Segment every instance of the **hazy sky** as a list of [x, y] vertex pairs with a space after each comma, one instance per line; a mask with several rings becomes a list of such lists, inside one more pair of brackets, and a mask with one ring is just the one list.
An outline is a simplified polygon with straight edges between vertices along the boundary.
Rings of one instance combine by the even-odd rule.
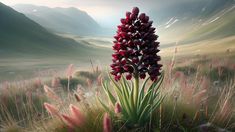
[[[143, 12], [147, 12], [149, 9], [154, 8], [161, 8], [167, 5], [168, 4], [174, 4], [175, 0], [124, 0], [0, 0], [0, 2], [1, 2], [7, 5], [23, 4], [27, 4], [40, 5], [51, 7], [75, 7], [77, 8], [85, 11], [94, 18], [97, 22], [103, 26], [108, 27], [113, 27], [113, 26], [118, 24], [119, 22], [119, 18], [125, 16], [125, 12], [132, 9], [132, 7], [136, 6], [140, 7], [142, 13]], [[177, 2], [182, 1], [193, 1], [191, 0], [177, 0]]]

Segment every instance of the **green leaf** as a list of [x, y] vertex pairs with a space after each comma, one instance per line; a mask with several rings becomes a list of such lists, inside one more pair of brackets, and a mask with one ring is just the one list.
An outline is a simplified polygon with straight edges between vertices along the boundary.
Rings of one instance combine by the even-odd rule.
[[117, 94], [118, 95], [118, 99], [120, 103], [122, 110], [123, 115], [124, 113], [124, 117], [126, 115], [127, 117], [128, 113], [127, 110], [127, 106], [125, 106], [125, 105], [122, 99], [121, 100], [121, 95]]
[[112, 83], [115, 87], [116, 90], [121, 93], [120, 87], [115, 81], [114, 79], [113, 81], [113, 79], [110, 74], [111, 73], [108, 73], [109, 79], [110, 79]]
[[141, 123], [142, 122], [144, 118], [149, 117], [148, 114], [150, 113], [148, 112], [151, 107], [151, 105], [149, 104], [145, 107], [144, 108], [144, 109], [141, 113], [139, 117], [139, 118], [138, 122]]
[[157, 91], [160, 86], [164, 78], [164, 74], [162, 73], [160, 76], [160, 77], [157, 81], [152, 83], [152, 84], [148, 90], [148, 91], [152, 89], [155, 89], [158, 84], [157, 90], [156, 88]]
[[[123, 98], [123, 101], [126, 107], [126, 109], [128, 112], [129, 116], [133, 116], [134, 112], [133, 114], [134, 110], [133, 112], [133, 107], [131, 102], [132, 100], [132, 96], [129, 96], [129, 98], [126, 96], [121, 97]], [[131, 93], [133, 93], [133, 90], [131, 90]], [[130, 98], [131, 98], [131, 99], [130, 100]]]
[[155, 93], [159, 90], [159, 89], [164, 79], [164, 74], [162, 74], [159, 79], [158, 84], [157, 82], [157, 86], [154, 87], [156, 87], [155, 90], [156, 88]]
[[128, 115], [131, 116], [133, 113], [131, 110], [130, 104], [128, 102], [128, 98], [127, 100], [124, 96], [124, 98], [120, 98], [125, 100], [122, 100], [125, 107], [125, 109]]
[[140, 103], [144, 96], [144, 90], [147, 83], [150, 78], [149, 76], [144, 82], [142, 86], [140, 92], [139, 90], [139, 94], [138, 103], [137, 102], [138, 106], [136, 107], [139, 107]]
[[98, 100], [105, 110], [111, 114], [114, 115], [113, 111], [112, 111], [101, 101], [99, 97], [97, 97]]
[[[161, 75], [159, 78], [156, 82], [153, 82], [147, 90], [147, 92], [144, 91], [148, 82], [150, 78], [147, 78], [143, 83], [139, 91], [137, 98], [137, 102], [134, 102], [135, 86], [132, 81], [130, 81], [131, 83], [123, 77], [121, 79], [118, 83], [112, 78], [110, 74], [108, 74], [109, 78], [110, 79], [115, 92], [117, 96], [114, 96], [109, 88], [109, 86], [108, 82], [106, 82], [102, 83], [102, 85], [106, 94], [113, 105], [118, 101], [119, 101], [122, 109], [122, 117], [120, 117], [126, 121], [126, 122], [135, 124], [138, 123], [140, 124], [138, 125], [142, 125], [151, 117], [151, 113], [158, 107], [159, 107], [163, 100], [165, 96], [161, 97], [160, 93], [161, 91], [159, 90], [164, 78], [164, 76], [163, 71]], [[108, 107], [99, 99], [100, 102], [105, 109], [109, 111], [113, 111], [114, 110], [109, 110], [109, 107]]]
[[122, 86], [122, 90], [121, 88], [123, 95], [124, 95], [127, 100], [129, 96], [128, 91], [127, 84], [125, 83], [128, 83], [123, 80], [125, 80], [123, 76], [122, 78], [122, 83], [121, 81]]
[[[132, 80], [128, 81], [125, 79], [124, 80], [126, 83], [128, 87], [128, 91], [130, 92], [132, 83], [134, 82]], [[130, 81], [131, 83], [131, 84], [129, 83]]]
[[106, 83], [108, 83], [106, 80], [104, 84], [102, 81], [102, 86], [104, 89], [104, 90], [106, 93], [113, 106], [115, 106], [116, 101], [117, 102], [115, 98], [111, 92], [110, 92], [108, 88], [108, 84]]
[[150, 97], [152, 90], [150, 91], [144, 96], [143, 100], [141, 100], [140, 105], [137, 110], [138, 116], [142, 110], [143, 112], [143, 108], [144, 109], [147, 104], [148, 106], [148, 103], [147, 103]]
[[153, 105], [152, 110], [151, 112], [155, 110], [156, 110], [157, 106], [158, 108], [166, 96], [165, 96], [163, 97], [162, 97]]
[[158, 90], [159, 91], [155, 91], [153, 98], [154, 99], [156, 99], [159, 95], [160, 97], [160, 91]]
[[133, 115], [136, 116], [137, 112], [136, 114], [136, 109], [134, 105], [134, 100], [133, 99], [134, 93], [134, 89], [132, 86], [131, 90], [130, 95], [128, 100], [130, 105], [130, 109], [131, 109]]
[[[123, 90], [125, 88], [122, 87], [118, 89], [122, 92], [119, 92], [117, 89], [116, 92], [118, 96], [118, 99], [120, 103], [123, 108], [123, 110], [125, 110], [128, 116], [129, 114], [129, 116], [132, 115], [130, 104], [128, 101], [128, 97], [123, 94], [124, 93]], [[125, 85], [120, 85], [123, 86]]]

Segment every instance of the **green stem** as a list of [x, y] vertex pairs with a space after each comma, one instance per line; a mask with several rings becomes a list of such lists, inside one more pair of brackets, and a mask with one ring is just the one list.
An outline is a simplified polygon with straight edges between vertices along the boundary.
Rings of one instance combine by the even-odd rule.
[[137, 106], [138, 99], [139, 91], [139, 77], [137, 74], [134, 78], [134, 102], [136, 108]]

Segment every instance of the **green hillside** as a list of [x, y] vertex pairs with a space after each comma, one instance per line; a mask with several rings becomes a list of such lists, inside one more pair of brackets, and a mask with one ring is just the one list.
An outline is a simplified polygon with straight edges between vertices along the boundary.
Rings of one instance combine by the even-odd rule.
[[47, 29], [48, 29], [54, 32], [63, 33], [67, 33], [79, 35], [93, 35], [98, 33], [99, 35], [101, 28], [92, 17], [90, 17], [87, 13], [76, 8], [70, 7], [72, 8], [63, 8], [59, 7], [55, 8], [51, 8], [44, 6], [39, 6], [24, 4], [20, 4], [13, 6], [14, 9], [24, 14], [29, 18], [38, 23]]
[[[235, 0], [194, 0], [192, 1], [180, 1], [174, 4], [170, 4], [163, 8], [158, 8], [150, 9], [149, 13], [152, 17], [153, 22], [154, 21], [158, 31], [162, 44], [166, 44], [166, 46], [174, 45], [177, 41], [180, 44], [190, 44], [198, 41], [210, 39], [224, 38], [229, 37], [235, 35], [234, 29], [235, 21]], [[164, 2], [169, 2], [168, 0]]]
[[72, 53], [76, 53], [80, 54], [85, 53], [86, 50], [91, 50], [87, 47], [83, 45], [82, 45], [71, 39], [62, 38], [62, 37], [53, 34], [48, 31], [39, 25], [22, 14], [17, 12], [11, 8], [1, 3], [0, 4], [0, 19], [1, 17], [0, 26], [0, 55], [1, 57], [8, 56], [16, 57], [17, 56], [39, 56], [37, 55], [44, 56], [48, 55], [53, 56], [64, 55], [68, 55]]
[[220, 12], [213, 16], [196, 29], [193, 31], [188, 33], [186, 37], [186, 40], [196, 41], [199, 40], [214, 39], [218, 39], [227, 37], [235, 35], [234, 28], [235, 30], [235, 5], [231, 7]]

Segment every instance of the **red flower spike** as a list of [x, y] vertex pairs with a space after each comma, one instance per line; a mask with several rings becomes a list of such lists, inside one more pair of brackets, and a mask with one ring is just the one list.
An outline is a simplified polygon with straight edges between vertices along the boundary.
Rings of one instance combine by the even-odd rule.
[[142, 22], [145, 18], [145, 13], [141, 13], [139, 16], [139, 18]]
[[126, 12], [126, 18], [129, 19], [131, 14], [131, 12]]
[[121, 61], [121, 64], [124, 65], [126, 64], [126, 60], [125, 59]]
[[131, 80], [132, 76], [132, 74], [128, 73], [127, 72], [126, 78], [127, 80]]
[[138, 15], [139, 11], [139, 8], [138, 7], [134, 7], [132, 10], [132, 14], [137, 15]]
[[146, 75], [143, 71], [141, 74], [140, 72], [140, 78], [143, 79], [147, 76]]
[[130, 19], [133, 21], [135, 21], [137, 17], [135, 14], [131, 14]]
[[132, 60], [133, 63], [138, 63], [139, 61], [138, 57], [134, 57]]
[[146, 22], [146, 24], [149, 20], [149, 16], [145, 16], [144, 22]]
[[153, 21], [149, 21], [149, 17], [144, 13], [139, 13], [139, 9], [136, 7], [134, 7], [131, 12], [126, 12], [126, 18], [121, 20], [121, 24], [118, 26], [117, 35], [114, 36], [115, 39], [113, 49], [116, 52], [112, 56], [113, 64], [109, 66], [111, 66], [112, 70], [111, 74], [115, 76], [116, 81], [120, 80], [122, 74], [126, 74], [126, 79], [129, 80], [133, 77], [139, 77], [143, 80], [145, 78], [147, 73], [152, 81], [157, 81], [162, 65], [157, 63], [162, 59], [157, 54], [160, 50], [158, 49], [159, 45], [159, 42], [157, 42], [158, 37], [155, 33], [155, 29], [152, 25]]
[[122, 24], [126, 24], [126, 19], [123, 18], [120, 20]]
[[115, 81], [117, 81], [121, 79], [121, 76], [120, 75], [116, 75], [115, 77]]

